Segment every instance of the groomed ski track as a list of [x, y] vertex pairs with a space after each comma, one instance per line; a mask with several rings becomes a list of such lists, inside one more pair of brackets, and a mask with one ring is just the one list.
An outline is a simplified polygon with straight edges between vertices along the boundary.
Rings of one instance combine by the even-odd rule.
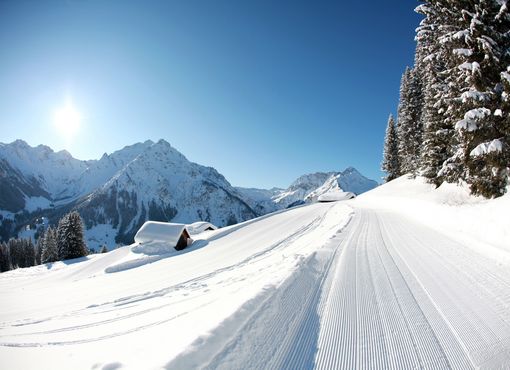
[[510, 369], [510, 271], [506, 265], [436, 231], [408, 220], [395, 213], [362, 207], [355, 209], [355, 214], [347, 228], [335, 235], [328, 244], [307, 258], [299, 269], [278, 288], [267, 291], [246, 304], [209, 336], [197, 340], [191, 350], [179, 356], [166, 365], [167, 369], [192, 368], [223, 369], [312, 369]]

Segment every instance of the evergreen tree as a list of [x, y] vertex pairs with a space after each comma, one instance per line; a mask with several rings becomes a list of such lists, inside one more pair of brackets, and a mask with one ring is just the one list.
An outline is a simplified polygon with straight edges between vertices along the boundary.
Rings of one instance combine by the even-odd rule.
[[59, 260], [58, 255], [58, 250], [57, 246], [56, 233], [54, 228], [48, 227], [43, 237], [41, 257], [41, 263], [47, 263], [54, 262]]
[[23, 240], [24, 258], [24, 267], [30, 267], [35, 265], [35, 248], [31, 238], [29, 239], [25, 239]]
[[73, 211], [62, 218], [59, 222], [57, 231], [58, 237], [58, 244], [59, 258], [63, 260], [87, 256], [88, 251], [84, 241], [83, 228], [83, 222], [78, 212]]
[[447, 9], [456, 16], [445, 29], [449, 31], [439, 39], [447, 65], [449, 93], [448, 118], [453, 121], [457, 143], [449, 158], [445, 161], [442, 172], [449, 181], [464, 180], [469, 184], [472, 192], [489, 197], [501, 195], [505, 191], [508, 161], [505, 161], [503, 146], [504, 131], [501, 126], [501, 119], [494, 115], [498, 108], [501, 93], [500, 74], [502, 67], [501, 63], [508, 58], [506, 42], [508, 35], [508, 17], [501, 17], [501, 6], [494, 0], [467, 1], [461, 2], [449, 0]]
[[440, 172], [443, 167], [443, 163], [450, 157], [455, 139], [453, 125], [446, 114], [449, 100], [448, 94], [449, 90], [446, 71], [447, 67], [444, 58], [444, 51], [438, 39], [443, 36], [447, 29], [443, 25], [448, 24], [450, 15], [444, 5], [444, 1], [434, 1], [429, 0], [417, 7], [416, 12], [425, 16], [417, 30], [416, 40], [417, 44], [415, 56], [415, 68], [420, 74], [422, 81], [422, 104], [421, 119], [423, 130], [423, 143], [420, 161], [421, 174], [430, 182], [438, 186], [445, 180], [444, 174]]
[[399, 162], [401, 172], [416, 175], [419, 165], [420, 150], [422, 142], [422, 129], [421, 112], [423, 103], [420, 78], [418, 73], [411, 69], [406, 68], [401, 80], [400, 99], [398, 110], [398, 126], [397, 126]]
[[19, 267], [23, 267], [24, 262], [23, 251], [22, 245], [18, 239], [11, 238], [7, 243], [8, 247], [11, 264], [12, 269], [15, 269]]
[[106, 245], [103, 245], [101, 248], [100, 253], [107, 253], [108, 251], [108, 249]]
[[400, 176], [400, 171], [398, 151], [398, 140], [395, 123], [392, 115], [390, 114], [387, 125], [386, 132], [384, 147], [383, 160], [381, 169], [388, 175], [384, 178], [386, 182], [390, 181]]
[[35, 263], [36, 265], [40, 265], [41, 263], [41, 259], [44, 241], [44, 232], [45, 231], [41, 230], [39, 232], [39, 237], [38, 237], [35, 249]]
[[11, 268], [9, 252], [7, 245], [3, 242], [1, 243], [0, 244], [0, 272], [2, 272], [9, 271]]

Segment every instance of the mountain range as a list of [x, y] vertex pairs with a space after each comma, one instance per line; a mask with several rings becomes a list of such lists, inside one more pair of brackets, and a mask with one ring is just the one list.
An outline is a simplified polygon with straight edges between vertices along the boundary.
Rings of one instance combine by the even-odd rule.
[[183, 155], [164, 140], [137, 143], [109, 154], [105, 154], [98, 160], [77, 160], [66, 151], [55, 152], [47, 146], [32, 147], [20, 139], [8, 144], [0, 144], [0, 239], [4, 240], [17, 235], [34, 237], [40, 220], [47, 219], [43, 224], [55, 224], [63, 214], [73, 209], [78, 210], [84, 221], [89, 247], [95, 248], [102, 244], [110, 246], [132, 243], [134, 234], [147, 219], [188, 223], [200, 220], [208, 221], [219, 226], [230, 225], [297, 204], [315, 201], [319, 195], [332, 190], [350, 191], [358, 195], [377, 186], [376, 182], [368, 179], [351, 167], [341, 172], [322, 172], [301, 176], [286, 189], [274, 188], [270, 190], [234, 187], [216, 169], [191, 162]]

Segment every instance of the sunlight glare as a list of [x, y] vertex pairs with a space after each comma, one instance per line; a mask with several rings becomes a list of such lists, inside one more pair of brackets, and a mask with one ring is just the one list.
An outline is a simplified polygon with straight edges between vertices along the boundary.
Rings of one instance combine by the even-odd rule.
[[58, 134], [64, 139], [68, 141], [72, 140], [75, 136], [80, 128], [81, 116], [75, 108], [69, 99], [64, 106], [56, 110], [54, 116], [54, 124]]

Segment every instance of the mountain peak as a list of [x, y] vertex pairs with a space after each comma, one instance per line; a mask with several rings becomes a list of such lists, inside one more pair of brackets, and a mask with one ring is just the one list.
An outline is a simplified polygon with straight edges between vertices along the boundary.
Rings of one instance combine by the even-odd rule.
[[360, 172], [355, 168], [351, 166], [348, 167], [341, 173], [345, 175], [348, 174], [360, 174]]
[[31, 148], [24, 140], [18, 139], [14, 141], [10, 144], [10, 145], [16, 148], [27, 149], [27, 148]]

